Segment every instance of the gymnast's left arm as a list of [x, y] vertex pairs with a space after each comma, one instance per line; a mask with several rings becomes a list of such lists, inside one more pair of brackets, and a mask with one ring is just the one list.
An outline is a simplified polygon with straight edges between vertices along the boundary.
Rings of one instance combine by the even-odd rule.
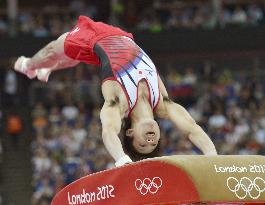
[[191, 142], [195, 145], [206, 155], [217, 155], [217, 152], [215, 147], [213, 143], [209, 137], [190, 115], [186, 109], [185, 108], [169, 99], [168, 94], [164, 85], [160, 77], [158, 78], [159, 82], [161, 95], [161, 101], [158, 106], [156, 110], [156, 114], [160, 117], [172, 121], [177, 128], [186, 136], [190, 139]]
[[185, 135], [189, 138], [191, 142], [195, 145], [206, 155], [217, 155], [217, 152], [215, 147], [213, 143], [209, 137], [190, 115], [186, 109], [180, 105], [166, 98], [165, 100], [164, 98], [164, 104], [167, 118], [174, 123], [177, 128]]

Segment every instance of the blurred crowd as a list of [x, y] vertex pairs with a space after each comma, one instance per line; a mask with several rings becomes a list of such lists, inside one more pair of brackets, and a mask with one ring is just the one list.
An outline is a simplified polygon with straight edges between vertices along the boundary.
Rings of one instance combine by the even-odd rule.
[[215, 5], [212, 1], [167, 1], [157, 0], [153, 2], [153, 6], [145, 9], [142, 13], [142, 15], [137, 21], [136, 28], [143, 30], [149, 30], [154, 32], [158, 32], [162, 30], [169, 29], [177, 29], [181, 28], [192, 29], [200, 28], [204, 29], [223, 28], [230, 25], [237, 26], [255, 26], [259, 25], [264, 24], [265, 3], [256, 3], [252, 1], [245, 1], [242, 5], [241, 1], [226, 2], [228, 1], [215, 1]]
[[32, 199], [32, 205], [41, 203], [48, 204], [55, 193], [67, 184], [85, 175], [112, 167], [113, 167], [113, 161], [107, 153], [102, 143], [101, 136], [101, 126], [99, 120], [100, 105], [102, 100], [100, 97], [100, 80], [97, 74], [97, 70], [91, 66], [89, 70], [85, 65], [81, 64], [77, 68], [64, 71], [59, 71], [51, 76], [51, 81], [45, 86], [36, 84], [32, 86], [33, 105], [32, 116], [32, 126], [34, 130], [34, 141], [32, 142], [33, 164], [33, 185], [35, 189]]
[[261, 1], [228, 1], [224, 0], [220, 5], [215, 5], [211, 0], [199, 1], [170, 1], [154, 0], [146, 2], [114, 0], [101, 2], [97, 1], [72, 0], [62, 4], [44, 4], [41, 10], [37, 9], [38, 5], [24, 6], [22, 4], [17, 16], [18, 17], [12, 20], [8, 19], [7, 13], [0, 13], [0, 34], [30, 34], [36, 37], [58, 36], [72, 28], [76, 21], [79, 15], [86, 15], [94, 19], [122, 27], [129, 30], [148, 30], [152, 32], [159, 32], [163, 30], [185, 28], [192, 29], [197, 28], [210, 29], [218, 27], [223, 28], [230, 25], [253, 26], [264, 24], [265, 3]]
[[[32, 161], [34, 169], [33, 180], [34, 193], [32, 199], [32, 204], [48, 204], [56, 192], [66, 185], [81, 177], [91, 173], [110, 168], [114, 166], [113, 161], [102, 144], [101, 135], [101, 126], [99, 118], [100, 106], [102, 102], [100, 91], [100, 80], [97, 70], [90, 66], [80, 65], [80, 67], [62, 71], [52, 74], [50, 82], [47, 86], [37, 82], [32, 87], [32, 126], [34, 130], [34, 140], [31, 145], [33, 156]], [[187, 66], [178, 70], [172, 65], [165, 66], [162, 76], [170, 95], [173, 99], [186, 107], [194, 118], [210, 136], [217, 148], [219, 154], [258, 154], [265, 155], [265, 83], [245, 72], [232, 73], [230, 69], [215, 69], [213, 65], [206, 63], [202, 66], [195, 67]], [[161, 130], [161, 155], [190, 154], [200, 154], [199, 150], [177, 131], [169, 121], [158, 119]]]

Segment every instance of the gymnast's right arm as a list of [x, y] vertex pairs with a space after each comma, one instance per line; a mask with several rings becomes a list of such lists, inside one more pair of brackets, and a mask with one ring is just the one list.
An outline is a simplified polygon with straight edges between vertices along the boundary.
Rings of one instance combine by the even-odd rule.
[[121, 166], [132, 161], [128, 155], [126, 155], [123, 149], [122, 144], [118, 136], [119, 131], [120, 133], [122, 121], [119, 105], [118, 107], [117, 103], [113, 100], [106, 100], [102, 108], [100, 115], [100, 117], [102, 125], [102, 136], [103, 142], [106, 148], [110, 154], [114, 159], [116, 161], [115, 165], [117, 166]]

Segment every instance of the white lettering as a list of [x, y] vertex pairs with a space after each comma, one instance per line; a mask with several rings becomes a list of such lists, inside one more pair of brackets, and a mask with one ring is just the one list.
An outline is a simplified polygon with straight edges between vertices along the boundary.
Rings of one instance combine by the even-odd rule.
[[214, 165], [215, 172], [218, 173], [235, 173], [235, 172], [239, 173], [248, 172], [248, 171], [247, 167], [240, 167], [233, 165], [234, 166], [229, 166], [225, 167]]
[[254, 165], [255, 169], [255, 170], [256, 173], [260, 173], [261, 171], [260, 167], [256, 165]]
[[215, 171], [216, 172], [220, 172], [217, 167], [218, 166], [214, 165]]
[[250, 169], [249, 169], [251, 173], [254, 173], [255, 172], [254, 167], [253, 165], [249, 165]]
[[73, 205], [72, 202], [71, 198], [70, 197], [70, 193], [68, 191], [68, 201], [69, 205]]
[[77, 195], [76, 198], [76, 203], [81, 203], [81, 195]]
[[89, 193], [85, 193], [86, 198], [85, 196], [86, 200], [87, 201], [85, 202], [90, 203], [90, 197]]
[[105, 190], [105, 196], [108, 200], [109, 196], [109, 186], [107, 184], [105, 187], [106, 192]]
[[98, 201], [101, 200], [101, 196], [100, 198], [101, 192], [101, 188], [100, 187], [96, 188], [98, 189], [97, 198]]
[[253, 173], [265, 173], [265, 165], [249, 165], [250, 169], [250, 172]]
[[95, 192], [92, 192], [91, 197], [91, 202], [97, 201], [96, 200], [96, 196]]
[[68, 204], [71, 205], [78, 205], [87, 204], [96, 201], [104, 200], [110, 198], [114, 198], [115, 196], [115, 195], [111, 193], [116, 189], [111, 185], [104, 185], [106, 186], [98, 187], [97, 188], [98, 191], [97, 194], [94, 192], [86, 192], [86, 191], [84, 188], [80, 194], [71, 194], [69, 191], [67, 194], [68, 200]]
[[214, 169], [216, 173], [248, 173], [246, 172], [255, 173], [265, 173], [265, 165], [255, 165], [241, 166], [237, 166], [233, 165], [229, 166], [219, 166], [215, 164], [214, 165]]
[[77, 200], [76, 201], [76, 196], [74, 194], [72, 197], [72, 203], [75, 205]]
[[114, 191], [114, 187], [111, 185], [108, 186], [111, 188], [109, 192], [109, 196], [113, 198], [115, 197], [115, 195], [111, 193]]
[[105, 199], [106, 197], [106, 189], [104, 185], [102, 188], [101, 199]]

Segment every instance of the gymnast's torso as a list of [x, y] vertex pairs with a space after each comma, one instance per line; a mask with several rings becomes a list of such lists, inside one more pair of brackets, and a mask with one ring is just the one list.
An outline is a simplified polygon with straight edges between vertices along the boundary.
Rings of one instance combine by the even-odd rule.
[[154, 110], [158, 104], [160, 98], [160, 94], [158, 82], [158, 76], [156, 68], [152, 61], [142, 49], [131, 39], [127, 37], [123, 36], [109, 36], [97, 42], [94, 48], [95, 52], [99, 58], [101, 63], [101, 71], [103, 84], [107, 81], [114, 81], [121, 87], [120, 91], [124, 92], [128, 106], [126, 114], [128, 117], [136, 105], [139, 97], [147, 99], [147, 101], [152, 109]]
[[[155, 65], [149, 57], [133, 40], [133, 36], [130, 34], [118, 28], [110, 26], [100, 22], [95, 22], [88, 17], [80, 16], [77, 25], [70, 31], [65, 40], [64, 49], [66, 55], [71, 58], [88, 64], [96, 64], [101, 68], [102, 86], [102, 90], [109, 90], [107, 95], [111, 98], [118, 95], [119, 103], [124, 103], [123, 107], [127, 110], [122, 112], [127, 117], [129, 116], [139, 102], [138, 98], [144, 99], [144, 103], [148, 104], [150, 108], [150, 112], [154, 111], [159, 103], [160, 99], [159, 78]], [[110, 86], [108, 89], [106, 85]]]

